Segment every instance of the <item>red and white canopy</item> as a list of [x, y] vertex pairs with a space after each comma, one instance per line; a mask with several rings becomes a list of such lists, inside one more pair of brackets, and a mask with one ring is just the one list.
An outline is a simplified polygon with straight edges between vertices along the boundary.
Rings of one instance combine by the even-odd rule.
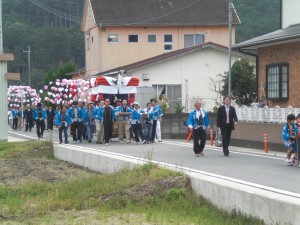
[[137, 93], [137, 89], [136, 88], [139, 84], [139, 80], [138, 78], [130, 77], [123, 77], [119, 74], [117, 78], [114, 78], [106, 76], [101, 76], [96, 78], [92, 78], [91, 81], [91, 87], [92, 85], [91, 92], [93, 94], [97, 94], [101, 93], [108, 94], [126, 94]]

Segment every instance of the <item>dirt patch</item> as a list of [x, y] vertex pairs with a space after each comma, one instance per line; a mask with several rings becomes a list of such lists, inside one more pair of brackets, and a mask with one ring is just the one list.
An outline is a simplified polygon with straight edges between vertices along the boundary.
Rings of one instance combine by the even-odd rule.
[[22, 152], [19, 157], [16, 157], [12, 159], [0, 159], [0, 184], [7, 186], [10, 186], [22, 184], [26, 182], [57, 182], [69, 179], [83, 173], [93, 173], [85, 169], [69, 163], [52, 159], [53, 157], [53, 150], [52, 146], [44, 146], [37, 149]]
[[189, 179], [185, 176], [179, 176], [177, 177], [169, 177], [149, 183], [144, 184], [142, 185], [133, 187], [125, 190], [121, 192], [109, 194], [110, 195], [104, 195], [100, 196], [100, 201], [104, 203], [105, 202], [109, 200], [113, 200], [120, 197], [125, 201], [128, 200], [139, 202], [143, 200], [147, 201], [148, 198], [152, 196], [166, 196], [168, 192], [172, 189], [188, 189], [190, 188], [190, 184]]

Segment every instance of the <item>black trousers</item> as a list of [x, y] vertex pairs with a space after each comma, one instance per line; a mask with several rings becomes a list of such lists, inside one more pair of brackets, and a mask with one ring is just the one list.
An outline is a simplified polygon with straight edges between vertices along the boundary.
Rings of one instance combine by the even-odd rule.
[[153, 120], [152, 132], [151, 137], [151, 141], [154, 142], [156, 134], [157, 120]]
[[36, 126], [37, 134], [38, 138], [43, 138], [43, 134], [45, 129], [45, 121], [43, 120], [36, 120]]
[[197, 129], [195, 129], [193, 130], [194, 144], [193, 149], [195, 154], [199, 154], [199, 153], [203, 152], [204, 146], [205, 148], [206, 138], [206, 130], [201, 127]]
[[53, 118], [49, 119], [47, 121], [47, 129], [49, 130], [53, 130]]
[[77, 140], [81, 141], [82, 129], [82, 123], [79, 121], [74, 121], [71, 125], [71, 130], [73, 138], [73, 141], [79, 141]]
[[223, 140], [222, 139], [223, 145], [223, 152], [224, 154], [229, 153], [229, 149], [228, 149], [230, 142], [231, 136], [231, 132], [232, 132], [230, 124], [226, 124], [221, 130], [221, 132]]
[[62, 123], [62, 126], [59, 127], [59, 140], [61, 144], [62, 142], [62, 134], [64, 131], [64, 135], [65, 143], [67, 143], [68, 139], [68, 131], [67, 133], [68, 129], [68, 126], [65, 126], [65, 123]]
[[144, 140], [144, 136], [143, 132], [142, 125], [141, 123], [136, 123], [138, 124], [133, 124], [131, 125], [135, 136], [135, 141], [138, 142], [139, 142], [139, 136], [143, 142]]
[[105, 143], [109, 143], [109, 141], [112, 137], [113, 128], [113, 124], [111, 123], [103, 123], [104, 131], [104, 139]]
[[13, 118], [13, 130], [17, 130], [18, 122], [18, 118]]
[[30, 133], [33, 126], [33, 120], [31, 119], [27, 119], [26, 122], [25, 128], [25, 132], [27, 132], [29, 129]]

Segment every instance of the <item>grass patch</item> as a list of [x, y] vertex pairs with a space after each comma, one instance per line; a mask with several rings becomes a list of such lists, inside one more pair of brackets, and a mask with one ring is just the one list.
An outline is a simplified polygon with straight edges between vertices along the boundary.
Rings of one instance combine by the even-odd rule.
[[40, 158], [44, 157], [52, 159], [54, 159], [53, 151], [52, 142], [48, 141], [26, 141], [24, 142], [0, 142], [0, 159], [14, 159], [22, 157], [30, 157]]
[[[0, 185], [0, 223], [9, 224], [113, 224], [171, 224], [198, 224], [213, 225], [217, 224], [228, 225], [236, 224], [259, 225], [264, 223], [262, 221], [236, 213], [228, 213], [216, 208], [204, 199], [195, 195], [191, 190], [188, 178], [177, 172], [159, 168], [151, 163], [132, 170], [126, 170], [110, 175], [99, 174], [88, 171], [84, 168], [75, 168], [82, 171], [74, 175], [66, 176], [64, 180], [57, 180], [50, 182], [41, 180], [37, 181], [33, 180], [12, 186], [4, 184]], [[51, 160], [51, 150], [46, 150], [49, 144], [43, 142], [17, 143], [18, 147], [14, 146], [10, 143], [0, 144], [1, 148], [0, 160], [17, 160], [21, 157], [27, 157], [33, 161], [46, 158], [53, 162], [56, 167], [62, 162]], [[63, 173], [74, 168], [72, 167], [63, 167], [58, 172]]]

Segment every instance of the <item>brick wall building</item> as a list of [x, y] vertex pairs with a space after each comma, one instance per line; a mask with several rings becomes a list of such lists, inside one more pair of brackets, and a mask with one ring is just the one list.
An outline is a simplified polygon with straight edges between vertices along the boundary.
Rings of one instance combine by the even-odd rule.
[[[267, 47], [259, 48], [258, 51], [258, 88], [258, 95], [267, 100], [268, 107], [274, 107], [277, 105], [284, 108], [290, 105], [294, 108], [299, 108], [300, 106], [299, 87], [300, 89], [300, 40], [295, 42]], [[282, 99], [270, 99], [266, 98], [267, 90], [266, 83], [267, 85], [267, 67], [274, 65], [287, 65], [288, 91], [288, 96], [286, 100]]]
[[232, 48], [245, 52], [255, 50], [257, 57], [257, 87], [258, 101], [266, 103], [268, 107], [274, 107], [277, 105], [281, 107], [286, 107], [290, 105], [294, 108], [300, 107], [300, 100], [298, 92], [300, 85], [300, 24], [295, 24], [283, 29], [275, 31], [271, 33], [251, 39], [236, 45]]

